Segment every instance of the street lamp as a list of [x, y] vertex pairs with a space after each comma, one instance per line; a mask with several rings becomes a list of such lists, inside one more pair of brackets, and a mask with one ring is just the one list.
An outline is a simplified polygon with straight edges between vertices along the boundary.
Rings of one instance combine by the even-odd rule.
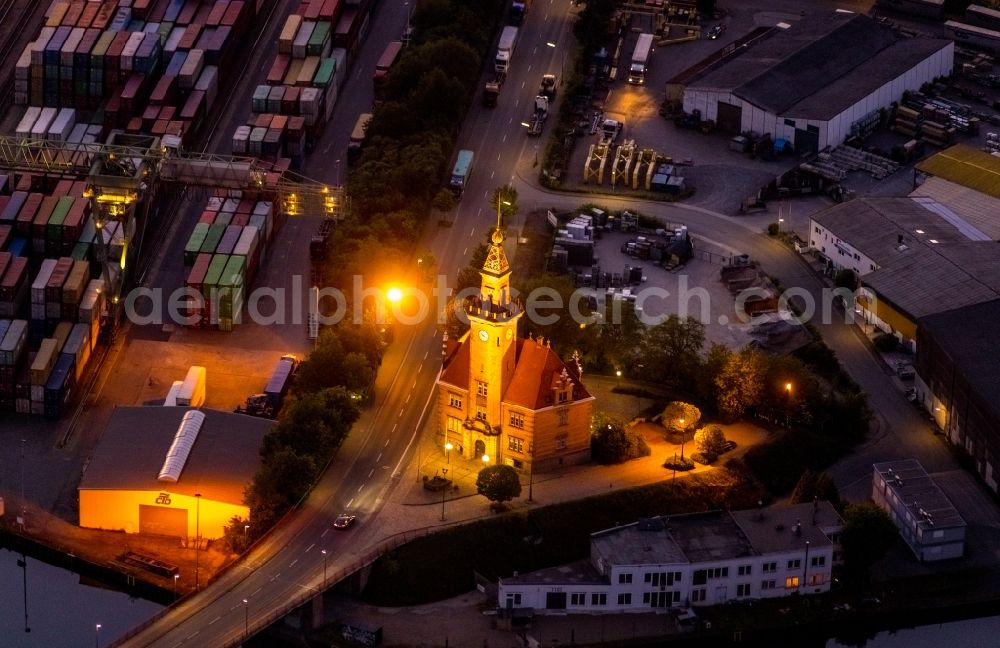
[[249, 524], [245, 524], [244, 527], [244, 549], [245, 551], [248, 547], [248, 529], [249, 531], [250, 525]]
[[[559, 81], [560, 86], [564, 85], [563, 84], [565, 61], [565, 51], [564, 48], [561, 52], [561, 61]], [[553, 49], [557, 49], [557, 43], [549, 41], [551, 42], [546, 42], [547, 46]]]
[[502, 222], [501, 209], [501, 205], [511, 206], [512, 202], [502, 199], [503, 195], [502, 187], [498, 189], [498, 200], [497, 223], [497, 227], [500, 228]]
[[533, 501], [533, 452], [529, 452], [529, 457], [530, 461], [529, 468], [529, 490], [527, 502], [532, 503]]
[[489, 455], [485, 453], [484, 453], [481, 458], [482, 462], [485, 463], [489, 463], [490, 459]]
[[95, 648], [99, 648], [99, 633], [102, 626], [99, 622], [95, 626]]
[[199, 561], [200, 543], [200, 503], [201, 493], [195, 493], [196, 503], [196, 574], [195, 591], [199, 591], [199, 585], [200, 565]]
[[447, 482], [446, 475], [447, 477], [448, 468], [442, 468], [442, 473], [446, 483], [442, 489], [441, 508], [441, 521], [445, 521], [445, 501], [447, 489]]
[[684, 446], [686, 439], [686, 435], [684, 426], [685, 420], [684, 418], [679, 418], [679, 427], [681, 435], [681, 459], [685, 458], [684, 457]]
[[328, 553], [326, 549], [322, 549], [321, 552], [323, 556], [324, 566], [324, 572], [323, 583], [325, 587], [327, 580], [327, 565]]
[[173, 579], [173, 586], [174, 600], [176, 601], [178, 597], [177, 591], [177, 587], [179, 576], [179, 574], [174, 574]]
[[[454, 448], [450, 441], [446, 441], [444, 448], [445, 448], [446, 452], [446, 463], [450, 465], [450, 451]], [[447, 430], [446, 433], [447, 436]]]
[[790, 420], [791, 398], [792, 396], [792, 383], [787, 381], [785, 385], [786, 397], [786, 428], [789, 426]]
[[248, 599], [244, 598], [242, 601], [245, 607], [245, 637], [249, 637], [248, 626], [248, 620], [249, 604]]

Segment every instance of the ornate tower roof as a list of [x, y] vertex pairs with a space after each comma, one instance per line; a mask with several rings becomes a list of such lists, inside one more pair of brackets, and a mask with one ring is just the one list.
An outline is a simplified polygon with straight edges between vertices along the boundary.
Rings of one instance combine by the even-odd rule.
[[496, 276], [501, 276], [510, 272], [510, 267], [503, 248], [504, 234], [498, 226], [491, 235], [491, 241], [483, 267], [483, 272]]

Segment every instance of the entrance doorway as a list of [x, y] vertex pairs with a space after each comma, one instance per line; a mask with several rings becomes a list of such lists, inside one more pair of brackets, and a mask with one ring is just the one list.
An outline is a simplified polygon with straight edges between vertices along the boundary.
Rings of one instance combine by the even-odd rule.
[[476, 440], [474, 448], [475, 450], [475, 459], [479, 459], [486, 454], [486, 448], [485, 443], [481, 440]]

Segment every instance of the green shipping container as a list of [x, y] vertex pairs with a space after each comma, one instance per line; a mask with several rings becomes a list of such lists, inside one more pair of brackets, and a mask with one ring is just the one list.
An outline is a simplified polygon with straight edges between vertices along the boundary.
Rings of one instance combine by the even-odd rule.
[[165, 46], [170, 33], [173, 29], [175, 23], [169, 22], [161, 22], [157, 30], [160, 39], [159, 43], [161, 48]]
[[46, 234], [46, 238], [53, 241], [59, 241], [62, 237], [62, 227], [66, 217], [75, 199], [73, 196], [64, 196], [59, 200], [50, 217], [47, 225]]
[[232, 318], [242, 308], [242, 299], [245, 281], [245, 257], [240, 255], [232, 255], [229, 260], [219, 280], [219, 318]]
[[205, 238], [200, 251], [203, 253], [214, 253], [222, 236], [226, 230], [226, 225], [218, 223], [214, 223], [208, 227], [208, 231]]
[[336, 60], [331, 58], [322, 58], [320, 62], [313, 80], [313, 84], [318, 87], [327, 88], [332, 81], [336, 71]]
[[233, 213], [229, 212], [219, 212], [214, 220], [214, 224], [220, 224], [225, 226], [229, 226], [231, 224]]
[[77, 242], [72, 250], [71, 257], [75, 260], [90, 261], [90, 244], [83, 242]]
[[206, 272], [202, 285], [207, 297], [209, 289], [217, 289], [220, 279], [229, 260], [229, 255], [213, 255], [212, 259]]
[[307, 56], [320, 56], [328, 53], [326, 49], [330, 36], [330, 31], [331, 23], [324, 21], [319, 21], [315, 26], [307, 44]]
[[184, 254], [184, 265], [188, 267], [192, 266], [196, 257], [200, 252], [209, 229], [209, 225], [204, 223], [197, 223], [185, 247]]

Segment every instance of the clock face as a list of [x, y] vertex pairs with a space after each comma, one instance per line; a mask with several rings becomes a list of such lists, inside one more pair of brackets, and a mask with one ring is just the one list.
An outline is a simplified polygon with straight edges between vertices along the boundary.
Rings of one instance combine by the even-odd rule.
[[480, 330], [479, 333], [479, 337], [481, 341], [486, 342], [488, 339], [489, 335], [487, 331], [485, 330]]

